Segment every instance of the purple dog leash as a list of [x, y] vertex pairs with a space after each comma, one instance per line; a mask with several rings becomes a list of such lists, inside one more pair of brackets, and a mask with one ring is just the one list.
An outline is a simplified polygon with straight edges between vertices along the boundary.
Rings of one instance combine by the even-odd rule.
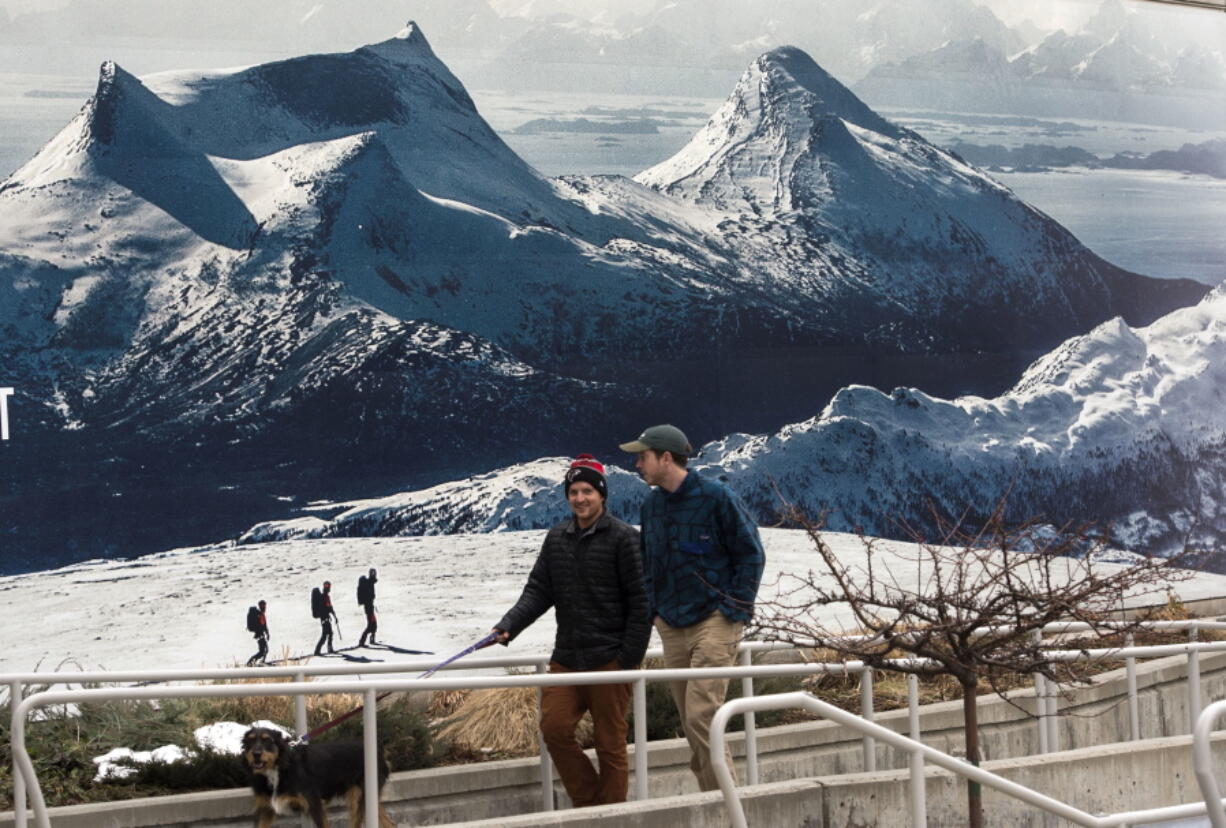
[[[417, 676], [418, 679], [426, 678], [446, 666], [478, 650], [491, 645], [497, 640], [497, 633], [492, 632], [485, 637]], [[312, 739], [363, 711], [365, 705], [361, 705], [356, 708], [307, 733], [294, 742], [294, 744], [307, 744]], [[376, 697], [376, 703], [391, 695], [393, 691], [388, 691]]]

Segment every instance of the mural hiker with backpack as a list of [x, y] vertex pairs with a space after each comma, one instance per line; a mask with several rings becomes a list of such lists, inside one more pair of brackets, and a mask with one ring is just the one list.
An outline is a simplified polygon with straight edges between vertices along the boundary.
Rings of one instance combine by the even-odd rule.
[[366, 620], [366, 626], [361, 635], [358, 646], [365, 647], [367, 636], [371, 645], [376, 644], [375, 635], [377, 628], [377, 617], [375, 609], [375, 585], [377, 581], [377, 573], [375, 568], [370, 568], [368, 575], [359, 577], [357, 587], [357, 603], [364, 608]]
[[266, 600], [260, 600], [257, 605], [249, 607], [246, 624], [248, 631], [252, 632], [258, 645], [258, 651], [248, 659], [245, 666], [254, 666], [257, 662], [267, 665], [269, 630], [267, 625], [266, 608]]
[[336, 615], [330, 596], [331, 585], [330, 581], [323, 581], [322, 591], [318, 586], [312, 590], [312, 615], [321, 621], [321, 636], [315, 647], [314, 655], [321, 655], [323, 646], [327, 643], [327, 653], [334, 653], [333, 643], [332, 620], [336, 620], [339, 634], [339, 619]]

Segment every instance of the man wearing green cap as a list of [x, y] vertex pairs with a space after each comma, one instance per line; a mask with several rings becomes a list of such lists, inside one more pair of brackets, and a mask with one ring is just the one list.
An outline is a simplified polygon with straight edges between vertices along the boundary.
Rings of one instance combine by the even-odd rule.
[[[663, 641], [665, 668], [731, 667], [744, 626], [752, 613], [764, 566], [764, 554], [756, 525], [733, 493], [719, 482], [688, 471], [688, 459], [694, 452], [683, 432], [670, 424], [648, 427], [636, 440], [620, 445], [621, 450], [639, 454], [635, 465], [645, 482], [654, 487], [641, 508], [641, 541], [644, 582], [653, 622]], [[669, 682], [692, 752], [691, 767], [703, 792], [719, 788], [710, 763], [709, 734], [714, 711], [724, 702], [728, 683], [725, 678]], [[724, 758], [736, 779], [730, 752]]]

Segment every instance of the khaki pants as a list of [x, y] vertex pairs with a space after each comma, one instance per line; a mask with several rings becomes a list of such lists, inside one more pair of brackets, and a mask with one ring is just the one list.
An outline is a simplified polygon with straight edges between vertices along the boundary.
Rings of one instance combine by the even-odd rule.
[[[626, 801], [628, 788], [627, 715], [633, 686], [629, 683], [542, 687], [540, 728], [547, 747], [567, 792], [576, 807], [622, 802]], [[574, 736], [576, 727], [584, 712], [590, 710], [594, 726], [594, 739], [600, 771], [595, 770]], [[573, 672], [561, 664], [551, 661], [549, 667], [551, 673]], [[619, 670], [620, 666], [615, 659], [597, 670]]]
[[[657, 617], [654, 622], [662, 640], [665, 668], [671, 669], [691, 667], [726, 667], [735, 664], [736, 651], [744, 626], [743, 622], [733, 622], [717, 611], [701, 621], [688, 627], [673, 628]], [[710, 728], [713, 715], [725, 701], [728, 679], [703, 679], [669, 683], [692, 752], [691, 767], [702, 791], [716, 790], [719, 786], [710, 763]], [[730, 752], [725, 748], [725, 760], [735, 782], [736, 774]]]

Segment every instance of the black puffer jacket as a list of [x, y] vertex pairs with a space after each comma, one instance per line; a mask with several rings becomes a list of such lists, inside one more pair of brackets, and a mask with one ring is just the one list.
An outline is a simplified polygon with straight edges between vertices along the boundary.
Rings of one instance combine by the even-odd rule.
[[572, 670], [588, 670], [604, 665], [616, 658], [623, 669], [637, 668], [644, 655], [651, 629], [640, 561], [639, 534], [635, 528], [605, 513], [587, 530], [578, 529], [572, 518], [552, 528], [547, 534], [540, 553], [519, 600], [495, 626], [508, 632], [513, 639], [551, 607], [555, 608], [557, 631], [552, 659]]

